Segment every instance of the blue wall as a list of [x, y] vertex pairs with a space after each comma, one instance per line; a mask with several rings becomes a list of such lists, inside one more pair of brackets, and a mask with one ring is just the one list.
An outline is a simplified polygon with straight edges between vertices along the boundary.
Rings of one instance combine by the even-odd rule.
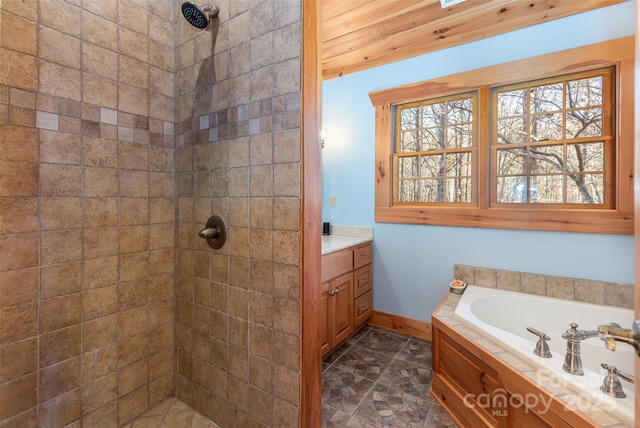
[[[403, 61], [326, 81], [323, 85], [323, 127], [326, 131], [325, 146], [323, 150], [323, 220], [342, 225], [374, 226], [374, 309], [429, 322], [431, 313], [448, 289], [448, 284], [452, 278], [454, 264], [461, 264], [616, 282], [632, 283], [634, 272], [634, 237], [599, 234], [544, 232], [378, 223], [374, 223], [374, 110], [368, 96], [369, 92], [575, 47], [633, 35], [635, 31], [635, 1], [627, 2]], [[336, 208], [329, 208], [329, 195], [336, 195]]]

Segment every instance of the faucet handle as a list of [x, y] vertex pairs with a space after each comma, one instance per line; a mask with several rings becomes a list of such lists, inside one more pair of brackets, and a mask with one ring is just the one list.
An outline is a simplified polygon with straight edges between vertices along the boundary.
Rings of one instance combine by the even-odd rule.
[[606, 375], [600, 388], [604, 392], [617, 398], [625, 398], [626, 396], [619, 380], [621, 378], [630, 383], [635, 383], [635, 377], [631, 375], [605, 363], [601, 363], [601, 367], [608, 371], [608, 374]]
[[543, 358], [551, 358], [552, 355], [546, 342], [551, 338], [546, 334], [535, 329], [531, 327], [525, 327], [529, 332], [539, 337], [539, 339], [534, 350], [534, 354]]

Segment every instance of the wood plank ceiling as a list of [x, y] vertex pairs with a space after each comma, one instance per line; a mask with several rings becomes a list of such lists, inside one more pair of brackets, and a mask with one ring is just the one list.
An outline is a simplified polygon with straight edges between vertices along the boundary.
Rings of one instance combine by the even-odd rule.
[[439, 0], [322, 0], [322, 64], [323, 78], [328, 79], [476, 40], [578, 13], [622, 2], [627, 0], [469, 0], [443, 9]]

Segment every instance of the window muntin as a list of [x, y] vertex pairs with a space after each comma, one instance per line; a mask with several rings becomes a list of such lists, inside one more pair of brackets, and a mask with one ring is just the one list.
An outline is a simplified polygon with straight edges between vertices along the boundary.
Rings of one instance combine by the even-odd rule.
[[394, 203], [399, 205], [406, 204], [425, 204], [449, 203], [468, 204], [475, 201], [474, 169], [476, 148], [475, 117], [476, 93], [471, 93], [400, 105], [396, 107], [396, 132], [394, 156], [395, 183], [394, 190]]
[[492, 138], [491, 151], [492, 191], [491, 206], [499, 206], [503, 204], [525, 204], [530, 207], [543, 206], [556, 206], [598, 209], [613, 207], [613, 161], [615, 146], [613, 131], [613, 70], [609, 68], [492, 89]]

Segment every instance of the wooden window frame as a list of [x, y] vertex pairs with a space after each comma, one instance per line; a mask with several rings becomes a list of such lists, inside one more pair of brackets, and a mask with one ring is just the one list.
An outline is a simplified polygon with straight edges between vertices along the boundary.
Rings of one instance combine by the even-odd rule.
[[[620, 234], [633, 234], [634, 120], [634, 36], [548, 54], [452, 75], [381, 91], [369, 93], [375, 112], [375, 175], [375, 221], [379, 222], [515, 229]], [[393, 204], [394, 171], [393, 167], [394, 105], [479, 90], [478, 103], [480, 122], [489, 124], [490, 99], [489, 88], [591, 70], [615, 65], [614, 79], [615, 83], [615, 175], [614, 182], [615, 200], [613, 209], [549, 208], [532, 207], [490, 206], [490, 126], [478, 128], [478, 173], [480, 178], [477, 190], [477, 206], [418, 205], [402, 206]]]

